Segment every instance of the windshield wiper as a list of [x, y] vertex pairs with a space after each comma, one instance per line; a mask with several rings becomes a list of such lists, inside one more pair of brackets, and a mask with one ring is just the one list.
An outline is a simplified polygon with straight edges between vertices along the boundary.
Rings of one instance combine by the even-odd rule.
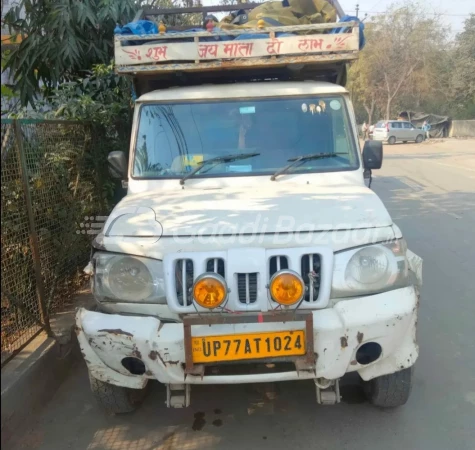
[[202, 161], [200, 165], [195, 168], [190, 172], [180, 179], [180, 185], [184, 185], [186, 180], [194, 176], [198, 172], [206, 165], [211, 164], [217, 164], [222, 163], [231, 162], [252, 157], [260, 155], [260, 153], [243, 153], [239, 154], [236, 154], [224, 156], [220, 156]]
[[303, 155], [288, 159], [291, 163], [284, 167], [285, 168], [280, 169], [272, 175], [270, 179], [274, 182], [278, 176], [287, 172], [291, 168], [301, 162], [316, 159], [321, 159], [335, 157], [338, 155], [335, 153], [318, 153], [316, 154]]

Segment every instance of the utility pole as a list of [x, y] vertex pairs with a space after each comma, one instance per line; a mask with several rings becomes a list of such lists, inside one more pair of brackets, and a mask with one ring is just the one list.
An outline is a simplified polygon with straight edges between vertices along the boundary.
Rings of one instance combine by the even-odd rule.
[[356, 7], [356, 17], [359, 18], [359, 5], [357, 2]]

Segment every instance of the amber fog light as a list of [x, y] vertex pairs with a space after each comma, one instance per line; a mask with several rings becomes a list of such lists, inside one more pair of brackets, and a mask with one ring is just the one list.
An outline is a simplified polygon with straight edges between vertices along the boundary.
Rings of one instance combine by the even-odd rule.
[[196, 303], [201, 306], [208, 309], [213, 309], [223, 304], [227, 297], [228, 291], [226, 283], [223, 277], [215, 273], [206, 273], [198, 277], [193, 286], [192, 293], [193, 291], [193, 297]]
[[293, 305], [303, 299], [305, 291], [305, 286], [303, 280], [296, 272], [289, 270], [283, 270], [273, 275], [270, 282], [269, 287], [270, 293], [273, 300], [278, 303], [287, 306]]

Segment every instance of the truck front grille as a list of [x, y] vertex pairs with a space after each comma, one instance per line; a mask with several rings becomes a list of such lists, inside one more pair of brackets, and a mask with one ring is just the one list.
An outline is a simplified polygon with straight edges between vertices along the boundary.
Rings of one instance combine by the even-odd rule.
[[258, 285], [257, 287], [258, 273], [238, 273], [237, 278], [238, 298], [240, 303], [247, 304], [251, 304], [257, 302], [257, 295]]
[[303, 301], [293, 307], [303, 309], [318, 309], [327, 307], [330, 298], [334, 255], [332, 248], [325, 246], [298, 247], [263, 249], [250, 249], [250, 248], [193, 252], [182, 252], [168, 253], [163, 258], [167, 303], [172, 311], [178, 314], [190, 314], [212, 312], [194, 303], [192, 292], [194, 281], [204, 273], [217, 273], [225, 279], [228, 289], [228, 296], [225, 307], [226, 312], [246, 312], [269, 311], [278, 307], [277, 303], [272, 301], [269, 292], [268, 285], [272, 277], [280, 271], [291, 270], [299, 274], [305, 285], [305, 291]]

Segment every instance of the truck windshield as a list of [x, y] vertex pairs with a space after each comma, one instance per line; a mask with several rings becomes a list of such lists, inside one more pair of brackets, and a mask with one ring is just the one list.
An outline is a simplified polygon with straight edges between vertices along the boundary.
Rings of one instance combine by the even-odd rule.
[[354, 170], [359, 167], [358, 155], [344, 98], [337, 96], [323, 96], [315, 98], [288, 98], [243, 100], [222, 102], [202, 102], [167, 104], [143, 104], [140, 109], [132, 177], [150, 179], [181, 178], [195, 169], [205, 160], [235, 154], [254, 154], [248, 158], [243, 157], [236, 160], [223, 158], [221, 162], [205, 165], [195, 174], [194, 178], [253, 175], [270, 175], [288, 164], [290, 159], [306, 154], [321, 153], [335, 153], [335, 158], [308, 159], [292, 168], [292, 174], [303, 173]]

